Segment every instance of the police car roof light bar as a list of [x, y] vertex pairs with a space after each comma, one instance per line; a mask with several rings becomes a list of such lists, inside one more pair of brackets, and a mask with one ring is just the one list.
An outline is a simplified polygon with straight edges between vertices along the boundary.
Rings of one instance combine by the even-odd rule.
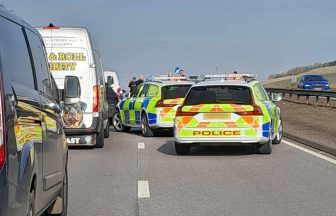
[[187, 78], [182, 76], [176, 76], [160, 75], [156, 75], [152, 76], [148, 79], [146, 80], [151, 81], [161, 82], [166, 81], [187, 81]]
[[250, 82], [257, 79], [258, 77], [258, 75], [256, 74], [250, 74], [244, 73], [246, 74], [211, 74], [201, 75], [200, 78], [204, 80], [218, 79], [227, 80], [238, 80], [243, 81]]

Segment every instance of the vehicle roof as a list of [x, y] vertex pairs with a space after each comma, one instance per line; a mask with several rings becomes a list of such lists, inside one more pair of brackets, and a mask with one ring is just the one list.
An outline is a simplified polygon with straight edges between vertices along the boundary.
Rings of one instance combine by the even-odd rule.
[[202, 86], [229, 86], [227, 85], [234, 86], [244, 86], [251, 87], [256, 83], [258, 83], [258, 81], [256, 80], [249, 82], [248, 82], [241, 80], [210, 80], [208, 81], [204, 81], [194, 84], [193, 87]]
[[40, 30], [44, 31], [43, 30], [47, 31], [48, 30], [58, 30], [56, 31], [63, 30], [83, 30], [87, 31], [89, 30], [85, 27], [80, 27], [64, 26], [54, 26], [58, 28], [57, 29], [53, 29], [43, 28], [45, 27], [49, 27], [47, 26], [39, 26], [35, 28], [39, 30], [40, 32]]
[[304, 77], [315, 76], [319, 76], [323, 77], [323, 75], [319, 74], [307, 74], [303, 75]]
[[18, 24], [25, 27], [26, 28], [30, 30], [38, 35], [40, 35], [37, 30], [26, 22], [20, 17], [12, 13], [6, 9], [2, 7], [0, 7], [0, 16], [1, 16]]
[[105, 70], [104, 73], [109, 74], [117, 74], [117, 73], [113, 71]]
[[194, 83], [195, 82], [183, 81], [165, 81], [161, 82], [157, 81], [146, 81], [145, 83], [153, 84], [161, 86], [179, 85], [193, 85]]

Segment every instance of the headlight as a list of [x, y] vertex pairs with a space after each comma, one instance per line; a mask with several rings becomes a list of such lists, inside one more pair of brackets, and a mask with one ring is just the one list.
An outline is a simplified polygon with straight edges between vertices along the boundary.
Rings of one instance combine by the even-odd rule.
[[326, 84], [325, 87], [329, 87], [329, 84]]
[[308, 87], [312, 86], [308, 84], [304, 84], [304, 86]]

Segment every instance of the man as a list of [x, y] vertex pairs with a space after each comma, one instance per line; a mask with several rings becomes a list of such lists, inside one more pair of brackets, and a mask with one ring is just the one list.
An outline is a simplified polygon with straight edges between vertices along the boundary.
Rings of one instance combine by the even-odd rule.
[[142, 75], [141, 74], [136, 82], [136, 86], [137, 86], [143, 83], [144, 81], [144, 76]]
[[178, 74], [180, 75], [178, 76], [185, 77], [185, 74], [183, 69], [181, 69]]
[[130, 81], [128, 86], [130, 90], [130, 92], [134, 92], [132, 91], [136, 88], [137, 84], [136, 77], [133, 77], [131, 81]]

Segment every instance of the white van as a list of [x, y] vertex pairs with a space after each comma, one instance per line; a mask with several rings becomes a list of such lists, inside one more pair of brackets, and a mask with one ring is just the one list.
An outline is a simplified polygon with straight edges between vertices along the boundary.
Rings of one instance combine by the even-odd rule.
[[107, 81], [109, 76], [112, 77], [112, 82], [111, 86], [113, 89], [117, 94], [120, 99], [121, 89], [120, 82], [119, 82], [116, 72], [110, 71], [104, 71], [105, 81]]
[[[37, 28], [43, 38], [46, 47], [47, 55], [49, 62], [49, 68], [54, 78], [62, 96], [63, 104], [63, 118], [67, 140], [69, 145], [86, 145], [100, 147], [104, 147], [104, 137], [109, 137], [108, 109], [106, 101], [105, 84], [102, 63], [97, 47], [89, 34], [88, 30], [84, 28], [70, 27], [58, 27], [51, 24], [49, 26]], [[80, 85], [80, 97], [78, 101], [68, 101], [63, 99], [64, 82], [66, 76], [73, 76], [78, 77]]]

